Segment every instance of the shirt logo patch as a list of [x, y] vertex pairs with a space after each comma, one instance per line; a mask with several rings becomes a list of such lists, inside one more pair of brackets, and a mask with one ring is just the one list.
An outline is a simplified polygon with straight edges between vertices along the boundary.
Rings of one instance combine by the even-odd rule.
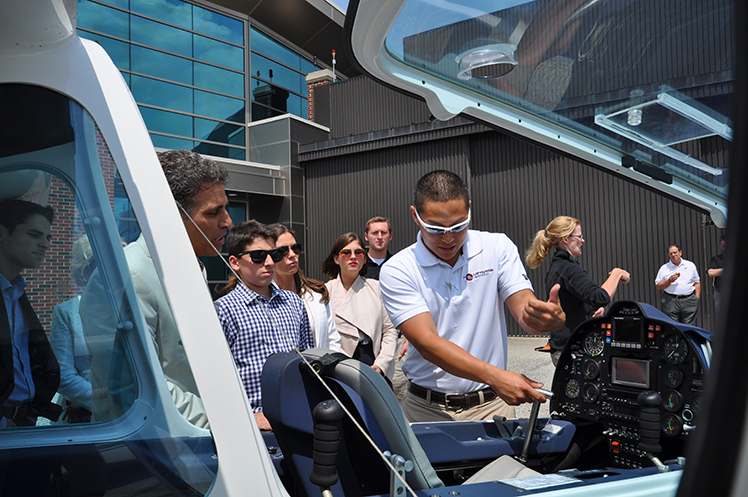
[[483, 277], [489, 276], [493, 273], [494, 269], [490, 268], [485, 270], [479, 271], [475, 273], [469, 273], [464, 277], [468, 281], [472, 281], [475, 279]]

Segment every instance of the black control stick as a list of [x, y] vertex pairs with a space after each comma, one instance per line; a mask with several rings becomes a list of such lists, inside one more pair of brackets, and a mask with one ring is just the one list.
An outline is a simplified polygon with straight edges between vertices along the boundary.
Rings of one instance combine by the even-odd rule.
[[313, 470], [309, 477], [311, 482], [321, 488], [324, 497], [332, 497], [331, 487], [339, 481], [336, 469], [340, 439], [340, 422], [343, 417], [343, 410], [336, 400], [331, 399], [319, 403], [313, 410], [314, 424], [313, 459]]
[[[519, 456], [516, 456], [516, 459], [524, 464], [527, 462], [533, 436], [539, 413], [540, 405], [540, 401], [535, 400], [533, 403], [528, 421], [524, 444], [521, 452]], [[553, 392], [546, 390], [535, 388], [538, 392], [544, 395], [549, 399], [553, 397]]]
[[637, 400], [641, 407], [639, 429], [640, 433], [639, 448], [644, 451], [653, 464], [658, 467], [658, 471], [663, 472], [660, 468], [666, 468], [655, 454], [660, 453], [662, 449], [659, 443], [660, 433], [660, 412], [659, 408], [662, 403], [662, 397], [657, 391], [643, 391], [639, 394]]

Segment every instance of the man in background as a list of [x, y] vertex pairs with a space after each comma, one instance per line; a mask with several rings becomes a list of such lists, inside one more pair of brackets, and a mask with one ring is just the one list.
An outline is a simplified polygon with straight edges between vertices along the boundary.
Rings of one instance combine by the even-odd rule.
[[365, 240], [368, 242], [369, 246], [367, 254], [367, 272], [366, 277], [379, 280], [381, 266], [392, 257], [387, 248], [393, 237], [392, 227], [390, 221], [384, 217], [374, 217], [367, 222], [364, 235]]
[[655, 280], [656, 288], [663, 291], [661, 302], [663, 312], [673, 320], [686, 324], [691, 324], [695, 322], [701, 291], [700, 278], [695, 264], [682, 258], [682, 249], [675, 244], [668, 247], [669, 262], [661, 266]]

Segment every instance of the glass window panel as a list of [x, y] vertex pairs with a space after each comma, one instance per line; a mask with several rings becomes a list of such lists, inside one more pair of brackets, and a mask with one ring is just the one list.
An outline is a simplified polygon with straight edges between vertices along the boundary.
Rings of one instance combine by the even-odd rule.
[[298, 116], [302, 117], [302, 103], [304, 104], [303, 107], [306, 107], [307, 100], [294, 94], [290, 94], [287, 103], [287, 112]]
[[87, 1], [83, 1], [78, 4], [78, 10], [77, 25], [81, 27], [101, 32], [125, 39], [129, 39], [129, 15], [124, 12], [99, 4]]
[[194, 35], [194, 57], [198, 59], [244, 72], [244, 49], [229, 45], [225, 43], [214, 40], [197, 35]]
[[308, 74], [317, 70], [314, 65], [313, 62], [303, 58], [300, 59], [301, 65], [301, 71], [306, 74]]
[[[302, 90], [302, 86], [306, 86], [305, 76], [272, 61], [256, 53], [251, 53], [251, 73], [253, 77], [259, 77], [267, 81], [271, 81], [275, 85], [281, 86], [295, 92], [300, 93]], [[272, 77], [269, 75], [272, 70]]]
[[235, 125], [203, 119], [195, 118], [195, 138], [244, 146], [245, 145], [244, 132], [244, 126]]
[[149, 131], [154, 131], [191, 137], [193, 132], [192, 117], [150, 108], [140, 106], [139, 109]]
[[151, 134], [152, 143], [155, 148], [160, 148], [176, 150], [180, 150], [184, 149], [188, 150], [192, 150], [194, 146], [194, 141], [164, 136], [155, 134]]
[[300, 63], [301, 59], [299, 55], [280, 44], [252, 27], [251, 32], [251, 49], [260, 53], [268, 57], [279, 61], [295, 69], [301, 69]]
[[132, 92], [137, 102], [186, 112], [193, 112], [193, 90], [188, 88], [139, 76], [133, 75], [131, 85]]
[[195, 90], [195, 108], [194, 112], [203, 116], [244, 123], [244, 101], [242, 100], [217, 95], [206, 92]]
[[281, 115], [285, 113], [253, 102], [252, 105], [252, 115], [251, 117], [252, 121], [257, 121], [274, 117]]
[[133, 15], [131, 21], [132, 37], [132, 41], [182, 55], [192, 57], [192, 34], [183, 30], [145, 19]]
[[244, 24], [242, 21], [225, 16], [198, 6], [193, 5], [193, 30], [218, 38], [240, 45], [244, 45]]
[[245, 149], [238, 149], [220, 145], [205, 143], [198, 143], [194, 149], [197, 153], [211, 156], [222, 157], [240, 160], [244, 160], [245, 154]]
[[107, 53], [113, 61], [118, 69], [125, 70], [130, 70], [130, 45], [107, 37], [83, 31], [79, 29], [77, 29], [79, 36], [98, 42]]
[[131, 10], [157, 19], [189, 29], [192, 29], [192, 13], [190, 4], [177, 0], [160, 0], [156, 1], [150, 0], [131, 0]]
[[262, 82], [253, 78], [252, 82], [253, 86], [252, 95], [252, 100], [256, 101], [266, 106], [274, 108], [283, 113], [290, 113], [301, 116], [300, 101], [306, 102], [306, 100], [289, 92], [282, 88]]
[[238, 97], [243, 98], [245, 94], [244, 87], [244, 76], [241, 74], [200, 63], [194, 63], [194, 84], [199, 87], [233, 95]]
[[[129, 9], [129, 0], [100, 0], [104, 3], [110, 4], [116, 6], [126, 9]], [[81, 3], [83, 2], [79, 2], [79, 4]]]
[[144, 48], [132, 44], [132, 71], [175, 81], [186, 84], [193, 84], [192, 71], [192, 61], [183, 58]]

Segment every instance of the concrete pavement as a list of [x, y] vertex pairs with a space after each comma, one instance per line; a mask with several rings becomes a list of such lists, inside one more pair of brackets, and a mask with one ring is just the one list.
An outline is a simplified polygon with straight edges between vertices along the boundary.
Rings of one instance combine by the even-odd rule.
[[[507, 366], [508, 370], [524, 374], [529, 378], [544, 384], [545, 389], [551, 390], [553, 377], [555, 370], [548, 353], [537, 352], [534, 348], [543, 346], [548, 342], [548, 337], [508, 337], [508, 355]], [[516, 418], [528, 418], [531, 410], [531, 404], [524, 404], [516, 408]], [[549, 417], [549, 401], [541, 405], [539, 417]]]

